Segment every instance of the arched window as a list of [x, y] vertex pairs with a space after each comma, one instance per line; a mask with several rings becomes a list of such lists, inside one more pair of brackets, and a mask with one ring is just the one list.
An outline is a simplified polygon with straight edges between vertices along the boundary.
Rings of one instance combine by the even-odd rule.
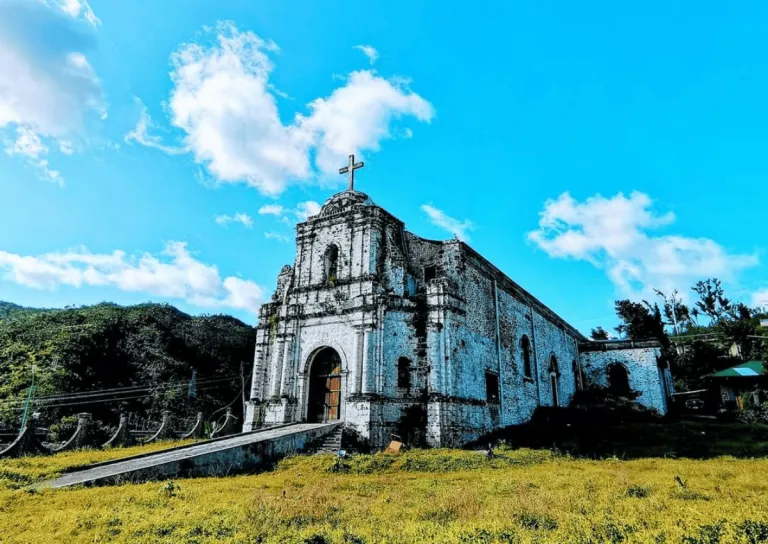
[[550, 358], [548, 370], [550, 374], [554, 374], [558, 376], [559, 378], [560, 373], [558, 363], [556, 356], [553, 353]]
[[527, 336], [523, 335], [521, 339], [520, 344], [522, 355], [524, 375], [527, 379], [532, 377], [531, 360], [531, 349], [530, 342]]
[[624, 396], [629, 394], [631, 390], [630, 389], [628, 371], [624, 365], [618, 363], [614, 363], [608, 366], [608, 378], [609, 388], [612, 393], [618, 396]]
[[335, 283], [337, 279], [338, 269], [338, 261], [339, 251], [337, 245], [332, 244], [325, 250], [324, 263], [325, 279], [327, 283]]
[[398, 388], [405, 389], [409, 389], [411, 385], [411, 375], [410, 360], [405, 357], [401, 357], [398, 359], [397, 370], [397, 384]]
[[548, 370], [549, 371], [552, 400], [552, 404], [555, 408], [559, 406], [559, 374], [560, 376], [558, 361], [553, 353], [550, 358]]
[[486, 399], [488, 403], [499, 403], [500, 392], [499, 383], [499, 378], [498, 374], [488, 371], [485, 372], [486, 392]]
[[583, 389], [582, 377], [579, 365], [575, 358], [572, 362], [572, 367], [575, 385], [575, 391], [579, 391]]

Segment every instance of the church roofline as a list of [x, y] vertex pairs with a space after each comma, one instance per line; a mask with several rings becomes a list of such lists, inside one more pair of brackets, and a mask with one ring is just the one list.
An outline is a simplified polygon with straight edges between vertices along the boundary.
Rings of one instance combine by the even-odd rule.
[[[324, 221], [337, 219], [344, 214], [360, 212], [364, 210], [373, 210], [400, 224], [406, 232], [424, 242], [441, 245], [455, 243], [459, 243], [461, 247], [485, 266], [490, 269], [497, 281], [504, 285], [531, 306], [536, 308], [541, 314], [570, 332], [580, 342], [585, 342], [589, 339], [581, 333], [529, 292], [511, 279], [501, 270], [466, 243], [456, 239], [442, 240], [434, 240], [421, 237], [405, 229], [405, 223], [382, 207], [374, 203], [367, 194], [351, 189], [347, 189], [331, 196], [324, 204], [320, 213], [309, 217], [304, 221], [297, 224], [296, 229], [299, 236], [305, 225]], [[333, 202], [343, 199], [345, 193], [360, 201], [354, 205], [340, 207], [338, 212], [328, 214], [326, 207]], [[352, 155], [349, 161], [353, 161]]]
[[490, 269], [498, 283], [506, 286], [527, 303], [538, 310], [541, 314], [567, 330], [573, 334], [578, 342], [585, 342], [589, 340], [580, 332], [538, 299], [510, 278], [490, 261], [463, 241], [457, 240], [448, 240], [443, 243], [455, 242], [459, 243], [461, 248]]
[[638, 348], [663, 348], [662, 343], [655, 339], [641, 340], [602, 340], [601, 341], [589, 340], [583, 342], [579, 344], [579, 350], [582, 352], [608, 351]]

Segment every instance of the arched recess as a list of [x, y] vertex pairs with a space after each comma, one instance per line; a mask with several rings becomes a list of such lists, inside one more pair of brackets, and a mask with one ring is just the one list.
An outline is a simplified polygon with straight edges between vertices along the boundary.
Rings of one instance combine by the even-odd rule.
[[326, 346], [316, 350], [310, 358], [309, 367], [307, 402], [307, 422], [315, 422], [333, 421], [341, 418], [342, 384], [342, 362], [341, 357], [335, 349]]
[[583, 380], [579, 363], [575, 358], [572, 362], [572, 370], [574, 378], [575, 391], [579, 391], [583, 390]]
[[326, 283], [334, 284], [338, 278], [338, 273], [339, 251], [338, 246], [334, 244], [330, 244], [325, 250], [324, 259], [324, 278]]
[[607, 367], [609, 389], [614, 394], [618, 396], [627, 396], [631, 391], [629, 380], [629, 373], [626, 367], [620, 363], [612, 363]]
[[532, 378], [531, 350], [531, 346], [530, 341], [527, 335], [522, 335], [520, 342], [520, 347], [523, 364], [523, 370], [525, 378]]
[[400, 389], [410, 389], [411, 385], [411, 361], [406, 357], [400, 357], [397, 362], [397, 387]]
[[553, 353], [550, 357], [548, 370], [550, 378], [550, 383], [553, 406], [559, 406], [559, 379], [560, 373], [558, 363], [556, 356]]

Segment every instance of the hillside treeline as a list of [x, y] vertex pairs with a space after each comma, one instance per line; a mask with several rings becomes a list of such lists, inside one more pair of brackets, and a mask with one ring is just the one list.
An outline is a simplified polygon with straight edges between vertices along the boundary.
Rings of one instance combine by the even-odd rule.
[[27, 309], [8, 303], [0, 303], [0, 424], [17, 425], [26, 404], [45, 423], [53, 423], [65, 416], [84, 411], [91, 412], [96, 420], [106, 423], [115, 423], [122, 408], [149, 420], [158, 420], [161, 410], [170, 409], [179, 417], [190, 417], [200, 409], [207, 414], [230, 403], [237, 416], [242, 411], [241, 390], [249, 378], [255, 340], [255, 329], [230, 316], [216, 315], [192, 317], [169, 305], [147, 304], [126, 307], [105, 303], [92, 306], [54, 310]]

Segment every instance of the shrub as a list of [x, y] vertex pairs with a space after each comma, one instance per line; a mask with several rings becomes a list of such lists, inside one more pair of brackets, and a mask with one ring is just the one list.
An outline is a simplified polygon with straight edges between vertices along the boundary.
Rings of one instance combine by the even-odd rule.
[[752, 424], [753, 423], [757, 423], [768, 424], [768, 402], [764, 402], [757, 405], [753, 403], [745, 403], [745, 409], [738, 415], [738, 419], [743, 422]]
[[768, 522], [764, 521], [755, 521], [750, 519], [746, 519], [735, 526], [735, 535], [748, 544], [758, 544], [768, 542]]
[[632, 485], [627, 488], [626, 494], [628, 497], [635, 498], [645, 498], [650, 496], [650, 490], [648, 487], [637, 485]]
[[532, 530], [544, 530], [549, 531], [557, 529], [558, 525], [557, 521], [553, 518], [549, 516], [541, 514], [529, 513], [525, 513], [516, 514], [515, 518], [518, 523], [524, 528]]

